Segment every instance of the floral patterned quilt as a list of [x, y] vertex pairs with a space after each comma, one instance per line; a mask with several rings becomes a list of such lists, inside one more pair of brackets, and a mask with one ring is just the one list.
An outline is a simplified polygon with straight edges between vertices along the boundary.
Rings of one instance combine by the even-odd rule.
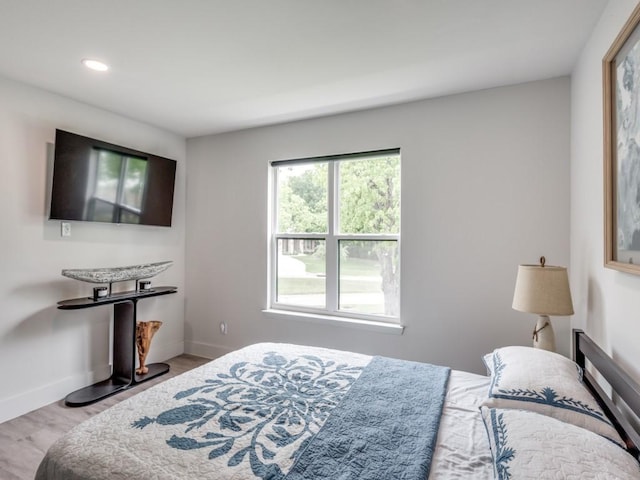
[[353, 480], [427, 479], [449, 374], [449, 368], [319, 348], [280, 344], [257, 344], [229, 354], [132, 397], [79, 425], [52, 446], [39, 467], [35, 480], [177, 479]]

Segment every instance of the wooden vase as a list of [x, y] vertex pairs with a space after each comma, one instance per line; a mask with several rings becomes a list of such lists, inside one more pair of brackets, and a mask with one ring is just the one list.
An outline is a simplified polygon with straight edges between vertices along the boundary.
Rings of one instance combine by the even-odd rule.
[[149, 351], [152, 338], [163, 323], [160, 321], [146, 321], [144, 322], [138, 322], [136, 326], [136, 344], [138, 352], [139, 364], [139, 368], [135, 370], [137, 374], [146, 374], [149, 370], [145, 365], [145, 361]]

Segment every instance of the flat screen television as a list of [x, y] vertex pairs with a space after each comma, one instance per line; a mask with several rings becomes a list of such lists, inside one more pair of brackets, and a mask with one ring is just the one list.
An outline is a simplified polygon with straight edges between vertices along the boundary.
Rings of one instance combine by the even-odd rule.
[[162, 226], [171, 226], [176, 166], [177, 161], [57, 129], [55, 143], [50, 219]]

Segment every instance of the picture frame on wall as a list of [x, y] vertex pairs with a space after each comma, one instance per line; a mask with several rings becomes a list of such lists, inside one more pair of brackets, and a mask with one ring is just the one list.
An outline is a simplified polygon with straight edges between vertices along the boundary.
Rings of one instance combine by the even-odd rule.
[[603, 59], [604, 161], [604, 203], [605, 267], [640, 275], [640, 26], [640, 4], [634, 10]]

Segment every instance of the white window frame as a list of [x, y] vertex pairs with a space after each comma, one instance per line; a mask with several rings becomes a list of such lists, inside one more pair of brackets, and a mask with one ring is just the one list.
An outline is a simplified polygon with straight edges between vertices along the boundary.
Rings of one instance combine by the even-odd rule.
[[[281, 310], [334, 319], [353, 319], [360, 321], [401, 326], [401, 315], [394, 316], [367, 314], [339, 310], [339, 258], [338, 245], [341, 240], [397, 241], [398, 255], [398, 276], [401, 284], [401, 227], [397, 234], [342, 234], [336, 233], [339, 223], [338, 193], [336, 189], [339, 184], [338, 166], [341, 161], [346, 161], [378, 157], [384, 155], [400, 155], [400, 148], [384, 150], [292, 160], [276, 161], [271, 163], [271, 187], [269, 266], [269, 303], [271, 311]], [[328, 227], [326, 233], [277, 233], [278, 191], [278, 168], [287, 165], [299, 165], [306, 163], [328, 163]], [[325, 308], [315, 308], [277, 302], [277, 272], [278, 242], [282, 239], [321, 240], [325, 241], [326, 273]], [[400, 307], [401, 288], [400, 284], [398, 301]]]

